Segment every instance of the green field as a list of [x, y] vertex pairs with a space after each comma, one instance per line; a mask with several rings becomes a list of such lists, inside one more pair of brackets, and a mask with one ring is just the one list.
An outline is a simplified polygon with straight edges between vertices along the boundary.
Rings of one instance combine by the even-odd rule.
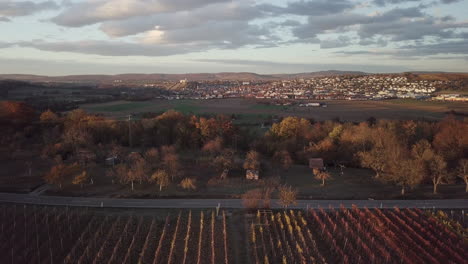
[[156, 100], [138, 102], [122, 101], [118, 101], [95, 104], [87, 104], [81, 105], [81, 108], [89, 112], [102, 114], [108, 117], [115, 118], [126, 115], [152, 112], [153, 113], [160, 113], [172, 109], [185, 113], [202, 114], [210, 114], [214, 115], [221, 114], [230, 115], [234, 114], [240, 117], [247, 123], [256, 123], [268, 121], [273, 116], [285, 117], [286, 116], [296, 116], [310, 118], [319, 121], [328, 120], [337, 118], [344, 121], [366, 121], [370, 116], [380, 119], [416, 119], [439, 120], [444, 118], [448, 112], [453, 110], [459, 113], [468, 113], [468, 104], [459, 102], [444, 102], [411, 100], [405, 99], [378, 101], [345, 101], [341, 100], [327, 101], [319, 101], [327, 104], [327, 107], [313, 107], [285, 106], [267, 105], [262, 102], [251, 99], [223, 99], [201, 100], [170, 100], [154, 99]]
[[98, 105], [93, 107], [87, 108], [88, 111], [93, 112], [119, 112], [134, 111], [143, 108], [151, 106], [153, 104], [150, 102], [120, 102], [122, 103], [114, 104], [110, 104], [108, 105], [104, 104], [100, 106]]

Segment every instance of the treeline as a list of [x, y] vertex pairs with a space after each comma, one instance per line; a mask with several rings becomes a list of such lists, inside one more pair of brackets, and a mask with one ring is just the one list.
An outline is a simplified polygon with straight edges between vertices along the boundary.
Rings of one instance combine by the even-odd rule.
[[[377, 179], [401, 186], [402, 193], [421, 183], [430, 183], [434, 185], [434, 194], [440, 184], [456, 181], [458, 176], [468, 185], [468, 122], [449, 117], [439, 122], [419, 121], [395, 121], [370, 119], [366, 122], [356, 123], [333, 121], [318, 122], [296, 117], [288, 117], [275, 124], [264, 134], [257, 134], [254, 129], [236, 126], [228, 116], [202, 117], [171, 111], [149, 118], [134, 120], [112, 120], [89, 114], [80, 109], [72, 111], [62, 116], [50, 111], [37, 114], [24, 103], [10, 103], [0, 106], [2, 131], [0, 143], [13, 149], [25, 149], [32, 144], [40, 145], [43, 157], [55, 161], [60, 170], [56, 171], [54, 176], [77, 173], [71, 165], [75, 162], [85, 168], [91, 164], [104, 163], [107, 157], [116, 157], [122, 161], [121, 166], [114, 166], [108, 170], [109, 176], [124, 183], [132, 183], [136, 181], [151, 181], [159, 184], [161, 188], [179, 177], [178, 173], [183, 166], [178, 154], [188, 152], [197, 157], [202, 156], [225, 177], [234, 166], [235, 160], [246, 158], [243, 167], [247, 170], [261, 170], [263, 162], [269, 161], [280, 169], [286, 169], [293, 164], [308, 164], [309, 158], [323, 158], [328, 166], [362, 167], [372, 169]], [[80, 171], [79, 179], [88, 179], [87, 175]]]

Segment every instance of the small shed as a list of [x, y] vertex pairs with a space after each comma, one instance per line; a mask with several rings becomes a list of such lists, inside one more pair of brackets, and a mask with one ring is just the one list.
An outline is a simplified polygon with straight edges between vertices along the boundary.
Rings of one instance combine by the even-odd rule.
[[247, 170], [246, 173], [246, 179], [251, 180], [258, 180], [259, 178], [259, 171], [257, 170]]
[[324, 170], [325, 169], [323, 159], [321, 158], [313, 158], [309, 159], [309, 168], [312, 169]]
[[87, 164], [95, 161], [97, 157], [97, 155], [93, 152], [89, 150], [84, 149], [80, 149], [77, 153], [77, 157], [81, 165], [82, 164]]
[[105, 161], [106, 165], [111, 166], [113, 166], [119, 163], [119, 160], [117, 156], [112, 156], [105, 159]]

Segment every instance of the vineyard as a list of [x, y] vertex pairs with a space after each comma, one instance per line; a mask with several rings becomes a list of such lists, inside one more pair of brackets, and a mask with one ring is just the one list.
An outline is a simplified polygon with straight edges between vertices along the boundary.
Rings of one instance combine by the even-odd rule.
[[464, 212], [456, 219], [444, 213], [427, 212], [419, 209], [357, 209], [333, 208], [304, 211], [297, 210], [259, 211], [253, 215], [240, 211], [233, 212], [210, 210], [184, 210], [108, 211], [101, 209], [31, 206], [3, 204], [0, 208], [0, 263], [174, 263], [217, 264], [240, 263], [468, 263], [468, 242]]
[[442, 223], [418, 209], [396, 209], [392, 210], [368, 209], [336, 209], [330, 208], [326, 211], [321, 209], [304, 212], [291, 210], [279, 212], [257, 212], [255, 220], [251, 222], [250, 235], [250, 241], [255, 263], [468, 263], [468, 239], [452, 232]]
[[226, 215], [222, 211], [217, 218], [213, 210], [208, 213], [202, 211], [196, 215], [190, 211], [179, 213], [175, 215], [169, 214], [165, 217], [145, 215], [112, 214], [108, 215], [85, 209], [76, 209], [11, 205], [1, 207], [0, 263], [149, 263], [227, 263], [230, 256], [227, 240], [226, 221]]

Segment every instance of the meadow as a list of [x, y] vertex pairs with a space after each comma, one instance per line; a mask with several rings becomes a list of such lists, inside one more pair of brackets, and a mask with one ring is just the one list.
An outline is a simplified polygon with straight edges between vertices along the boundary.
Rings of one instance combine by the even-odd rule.
[[412, 119], [440, 120], [444, 118], [448, 112], [453, 111], [460, 113], [468, 113], [468, 104], [464, 103], [438, 102], [428, 101], [406, 100], [366, 101], [342, 101], [338, 100], [330, 101], [320, 101], [327, 104], [327, 107], [308, 107], [267, 105], [253, 99], [223, 99], [201, 100], [168, 100], [157, 99], [149, 101], [117, 101], [95, 104], [84, 104], [79, 107], [91, 113], [99, 113], [109, 117], [118, 118], [130, 114], [138, 114], [151, 112], [156, 113], [160, 113], [171, 109], [185, 113], [202, 114], [214, 114], [237, 115], [246, 120], [255, 120], [259, 122], [263, 122], [274, 116], [280, 117], [295, 116], [310, 118], [319, 121], [334, 119], [339, 119], [343, 121], [364, 121], [371, 117], [379, 119], [390, 119], [394, 120], [401, 119], [405, 120]]

